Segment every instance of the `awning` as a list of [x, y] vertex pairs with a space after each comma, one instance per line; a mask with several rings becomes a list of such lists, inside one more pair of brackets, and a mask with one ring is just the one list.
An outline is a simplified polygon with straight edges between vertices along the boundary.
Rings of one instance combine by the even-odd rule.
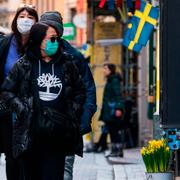
[[100, 45], [101, 46], [105, 46], [114, 45], [118, 45], [122, 43], [123, 39], [122, 38], [120, 39], [108, 39], [96, 40], [95, 43]]

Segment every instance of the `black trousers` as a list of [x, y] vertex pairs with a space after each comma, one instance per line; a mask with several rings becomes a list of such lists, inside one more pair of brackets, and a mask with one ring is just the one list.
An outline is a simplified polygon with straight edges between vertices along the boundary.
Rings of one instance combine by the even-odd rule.
[[96, 146], [97, 150], [100, 146], [102, 149], [102, 150], [106, 150], [107, 148], [107, 142], [108, 132], [109, 134], [107, 127], [104, 125], [102, 128], [102, 132], [98, 142]]
[[13, 158], [11, 154], [6, 154], [6, 174], [7, 180], [20, 180], [20, 165], [18, 160]]
[[21, 176], [20, 180], [63, 180], [64, 178], [64, 171], [65, 159], [65, 155], [61, 153], [56, 151], [52, 151], [47, 148], [40, 148], [36, 146], [35, 146], [32, 151], [22, 156], [20, 160], [21, 172]]
[[6, 159], [6, 174], [7, 180], [19, 180], [20, 176], [20, 171], [19, 162], [15, 159], [12, 156], [12, 116], [10, 115], [8, 116], [1, 116], [0, 119], [0, 152], [5, 153]]
[[105, 124], [107, 125], [106, 126], [109, 132], [111, 140], [111, 143], [116, 143], [114, 144], [118, 143], [121, 143], [121, 138], [119, 134], [119, 130], [120, 130], [118, 122], [117, 123], [115, 122], [109, 122]]

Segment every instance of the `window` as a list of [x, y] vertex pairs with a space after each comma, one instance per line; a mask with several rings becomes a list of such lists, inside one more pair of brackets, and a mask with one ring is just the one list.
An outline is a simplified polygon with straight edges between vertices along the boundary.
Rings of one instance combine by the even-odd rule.
[[71, 8], [70, 11], [70, 22], [73, 22], [73, 18], [76, 14], [76, 9], [75, 8]]

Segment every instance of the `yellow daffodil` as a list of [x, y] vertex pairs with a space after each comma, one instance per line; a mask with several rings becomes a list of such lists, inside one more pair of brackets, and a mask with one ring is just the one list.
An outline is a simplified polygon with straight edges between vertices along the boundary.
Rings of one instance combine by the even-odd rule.
[[170, 159], [171, 155], [171, 153], [170, 149], [167, 144], [167, 141], [163, 139], [159, 139], [161, 140], [153, 140], [149, 141], [146, 147], [142, 147], [141, 151], [140, 152], [143, 158], [143, 160], [145, 164], [147, 171], [148, 172], [164, 172], [168, 170], [168, 163]]

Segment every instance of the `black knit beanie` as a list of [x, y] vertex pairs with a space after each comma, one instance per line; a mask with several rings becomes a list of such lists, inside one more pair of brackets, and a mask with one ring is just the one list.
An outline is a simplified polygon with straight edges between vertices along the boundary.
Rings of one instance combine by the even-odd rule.
[[54, 26], [58, 31], [60, 36], [60, 38], [63, 34], [63, 19], [61, 15], [58, 11], [50, 11], [43, 13], [40, 18], [40, 22], [46, 23], [46, 24]]

